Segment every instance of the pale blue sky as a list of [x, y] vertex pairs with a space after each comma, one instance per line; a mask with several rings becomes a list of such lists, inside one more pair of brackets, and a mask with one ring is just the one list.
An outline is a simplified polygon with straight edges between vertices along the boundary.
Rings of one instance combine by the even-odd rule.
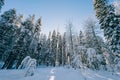
[[65, 23], [66, 25], [69, 20], [71, 20], [72, 21], [74, 26], [76, 29], [76, 31], [79, 31], [81, 28], [83, 23], [89, 16], [93, 16], [94, 18], [95, 14], [93, 4], [93, 0], [6, 0], [5, 3], [5, 4], [2, 9], [2, 13], [3, 12], [12, 8], [15, 8], [16, 9], [18, 14], [23, 14], [25, 18], [26, 17], [29, 17], [27, 16], [31, 14], [35, 14], [37, 19], [40, 16], [42, 16], [42, 32], [47, 34], [50, 31], [54, 29], [57, 30], [57, 27], [61, 33], [62, 32], [65, 30]]

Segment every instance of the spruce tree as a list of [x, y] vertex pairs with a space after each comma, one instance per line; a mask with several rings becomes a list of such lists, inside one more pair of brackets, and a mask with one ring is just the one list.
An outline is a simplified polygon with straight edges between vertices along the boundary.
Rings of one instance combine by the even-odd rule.
[[66, 33], [64, 33], [62, 39], [62, 65], [66, 65], [67, 63], [66, 64], [67, 60], [66, 47]]
[[108, 44], [110, 49], [111, 49], [113, 54], [118, 55], [120, 54], [120, 34], [119, 36], [120, 32], [120, 24], [119, 26], [120, 22], [119, 24], [120, 20], [120, 14], [118, 15], [119, 14], [115, 14], [115, 9], [113, 5], [109, 5], [107, 1], [108, 0], [94, 0], [94, 6], [96, 13], [96, 15], [99, 20], [100, 26], [101, 24], [101, 29], [103, 29], [104, 33], [105, 38], [106, 36], [107, 42]]
[[57, 66], [62, 64], [62, 37], [60, 33], [58, 31], [57, 36], [57, 52], [56, 54], [57, 58], [56, 56], [57, 63], [56, 64]]
[[37, 58], [37, 63], [40, 63], [40, 56], [41, 46], [40, 39], [41, 25], [41, 18], [40, 18], [36, 21], [35, 26], [33, 29], [33, 32], [32, 39], [29, 49], [30, 47], [29, 51], [30, 50], [31, 57], [32, 55], [36, 60]]
[[[17, 59], [18, 59], [17, 62], [18, 60], [16, 67], [17, 68], [18, 68], [23, 59], [28, 55], [32, 55], [30, 53], [30, 45], [32, 41], [33, 36], [34, 24], [34, 20], [35, 16], [33, 15], [34, 16], [29, 16], [29, 18], [25, 19], [27, 20], [23, 22], [22, 25], [23, 29], [21, 30], [23, 35], [24, 35], [23, 43], [25, 43], [21, 45], [24, 45], [22, 47], [22, 51], [18, 54]], [[19, 48], [18, 51], [20, 51]]]
[[[84, 24], [86, 24], [85, 27], [85, 35], [86, 47], [89, 48], [94, 48], [96, 51], [96, 55], [93, 60], [94, 60], [92, 64], [95, 68], [96, 66], [96, 70], [97, 68], [98, 70], [101, 65], [106, 65], [106, 63], [104, 55], [102, 51], [102, 44], [101, 46], [102, 42], [99, 41], [100, 37], [99, 39], [100, 35], [99, 37], [96, 32], [98, 32], [98, 28], [95, 24], [95, 20], [94, 22], [93, 19], [88, 19], [90, 20], [86, 20], [88, 21]], [[99, 59], [101, 57], [103, 58], [101, 60]], [[99, 56], [99, 58], [97, 57]], [[99, 64], [99, 67], [98, 66]]]
[[46, 64], [47, 66], [51, 65], [52, 61], [51, 63], [51, 55], [52, 51], [51, 53], [52, 48], [51, 45], [51, 33], [50, 31], [46, 42], [46, 50], [47, 48], [46, 52], [46, 56], [47, 54], [46, 59]]
[[[19, 55], [24, 55], [23, 45], [24, 43], [24, 39], [25, 35], [23, 31], [21, 32], [20, 30], [20, 35], [19, 36], [16, 40], [11, 49], [12, 50], [10, 50], [7, 52], [9, 55], [6, 60], [5, 63], [2, 68], [12, 69], [10, 68], [12, 68], [14, 64], [16, 64], [21, 56]], [[16, 62], [16, 63], [13, 62], [17, 61]]]
[[82, 31], [79, 32], [78, 40], [79, 46], [84, 46], [85, 42], [84, 41], [84, 36]]
[[56, 31], [54, 30], [52, 34], [51, 47], [51, 56], [50, 54], [51, 59], [50, 57], [52, 63], [52, 67], [53, 66], [57, 65], [55, 64], [56, 58], [56, 54], [57, 42]]
[[47, 48], [46, 47], [47, 43], [47, 39], [46, 35], [42, 34], [41, 35], [40, 40], [41, 46], [42, 44], [41, 49], [39, 55], [40, 53], [39, 57], [40, 56], [39, 58], [42, 60], [40, 60], [40, 64], [45, 64], [46, 63], [47, 53]]
[[[34, 20], [34, 16], [32, 16], [27, 19], [25, 20], [27, 21], [21, 22], [20, 28], [17, 32], [16, 35], [18, 37], [14, 39], [16, 39], [14, 44], [12, 44], [12, 46], [10, 50], [6, 52], [9, 54], [9, 55], [6, 60], [5, 63], [2, 68], [6, 68], [9, 69], [13, 68], [13, 65], [15, 65], [14, 68], [18, 68], [18, 67], [23, 59], [24, 58], [28, 55], [30, 55], [30, 48], [29, 47], [32, 40], [33, 30], [34, 25], [33, 20]], [[11, 17], [9, 21], [12, 23], [14, 22], [11, 20]]]
[[63, 60], [62, 55], [63, 55], [62, 50], [62, 36], [60, 34], [59, 39], [59, 52], [58, 57], [59, 55], [58, 59], [59, 57], [59, 63], [61, 66], [63, 62], [61, 61], [63, 61], [62, 58]]
[[59, 64], [59, 32], [57, 32], [56, 39], [57, 40], [56, 43], [56, 49], [55, 62], [55, 66], [58, 66]]
[[85, 41], [86, 45], [87, 48], [92, 48], [96, 49], [97, 54], [102, 54], [101, 46], [99, 41], [98, 40], [97, 36], [98, 36], [96, 32], [98, 31], [98, 26], [97, 28], [96, 23], [92, 18], [88, 18], [90, 19], [86, 20], [85, 24], [84, 28], [85, 27], [84, 29], [85, 33], [85, 39], [86, 43]]
[[73, 35], [73, 26], [72, 22], [69, 22], [66, 27], [67, 28], [66, 31], [66, 39], [67, 43], [66, 41], [67, 47], [67, 56], [69, 60], [68, 59], [68, 64], [71, 64], [72, 60], [73, 60], [74, 50]]
[[0, 54], [1, 56], [0, 57], [3, 57], [3, 55], [5, 60], [8, 54], [6, 52], [10, 50], [11, 49], [13, 44], [14, 44], [17, 32], [15, 32], [19, 29], [17, 25], [15, 24], [17, 16], [16, 14], [16, 10], [15, 9], [11, 9], [7, 11], [6, 11], [1, 15], [0, 26]]

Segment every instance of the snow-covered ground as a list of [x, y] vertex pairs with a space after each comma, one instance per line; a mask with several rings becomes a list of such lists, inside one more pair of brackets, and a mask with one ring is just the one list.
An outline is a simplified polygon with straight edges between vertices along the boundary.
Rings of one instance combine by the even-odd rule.
[[0, 80], [120, 80], [120, 74], [112, 74], [111, 72], [101, 71], [97, 71], [87, 70], [89, 69], [85, 70], [82, 70], [78, 69], [74, 70], [73, 68], [67, 69], [69, 68], [59, 67], [39, 67], [41, 68], [37, 68], [35, 72], [35, 75], [33, 76], [28, 77], [24, 77], [25, 71], [26, 70], [0, 70]]

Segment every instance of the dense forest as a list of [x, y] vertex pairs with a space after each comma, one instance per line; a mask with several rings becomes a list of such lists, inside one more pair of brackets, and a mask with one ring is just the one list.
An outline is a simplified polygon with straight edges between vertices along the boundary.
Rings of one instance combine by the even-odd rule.
[[[23, 20], [24, 16], [22, 15], [18, 15], [16, 12], [18, 11], [15, 9], [11, 9], [7, 11], [0, 15], [0, 61], [4, 63], [3, 64], [0, 68], [3, 69], [18, 69], [22, 61], [25, 57], [29, 56], [32, 58], [36, 59], [37, 63], [37, 66], [43, 65], [50, 66], [64, 66], [76, 68], [81, 68], [86, 67], [95, 70], [101, 70], [99, 69], [115, 71], [116, 70], [120, 70], [120, 9], [118, 4], [112, 3], [114, 4], [109, 4], [107, 0], [94, 0], [94, 7], [96, 14], [96, 16], [99, 21], [94, 20], [93, 18], [89, 18], [85, 20], [83, 27], [85, 28], [82, 30], [79, 29], [79, 33], [75, 33], [74, 30], [74, 26], [71, 21], [68, 22], [66, 26], [66, 31], [61, 34], [58, 29], [58, 31], [54, 30], [50, 32], [49, 31], [49, 35], [43, 34], [41, 33], [42, 19], [41, 17], [36, 20], [35, 15], [31, 15], [27, 18]], [[0, 0], [0, 9], [2, 9], [2, 6], [5, 6], [4, 0]], [[99, 35], [103, 33], [105, 38], [105, 39]]]

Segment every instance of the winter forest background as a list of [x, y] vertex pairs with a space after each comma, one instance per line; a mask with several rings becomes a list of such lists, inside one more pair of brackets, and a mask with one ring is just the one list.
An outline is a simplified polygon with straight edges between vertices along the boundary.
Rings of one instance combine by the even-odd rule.
[[[42, 19], [41, 17], [36, 20], [35, 15], [31, 15], [23, 21], [23, 15], [18, 15], [16, 9], [11, 9], [7, 11], [6, 11], [0, 15], [0, 69], [21, 69], [27, 67], [31, 68], [35, 68], [41, 66], [41, 65], [57, 67], [60, 66], [65, 66], [69, 68], [71, 67], [75, 69], [88, 68], [94, 70], [102, 70], [116, 72], [116, 71], [120, 72], [120, 2], [115, 0], [112, 4], [111, 2], [110, 4], [108, 0], [93, 0], [94, 9], [96, 13], [97, 20], [90, 18], [86, 19], [83, 26], [83, 30], [79, 30], [79, 34], [75, 33], [74, 28], [72, 21], [68, 21], [68, 23], [66, 23], [66, 30], [64, 33], [60, 33], [59, 30], [54, 30], [47, 35], [42, 33], [41, 34]], [[2, 9], [2, 6], [5, 6], [4, 0], [0, 0], [0, 9]], [[33, 58], [32, 59], [29, 64], [25, 66], [28, 62], [24, 62], [26, 61], [31, 58]], [[104, 34], [104, 36], [100, 35]]]

